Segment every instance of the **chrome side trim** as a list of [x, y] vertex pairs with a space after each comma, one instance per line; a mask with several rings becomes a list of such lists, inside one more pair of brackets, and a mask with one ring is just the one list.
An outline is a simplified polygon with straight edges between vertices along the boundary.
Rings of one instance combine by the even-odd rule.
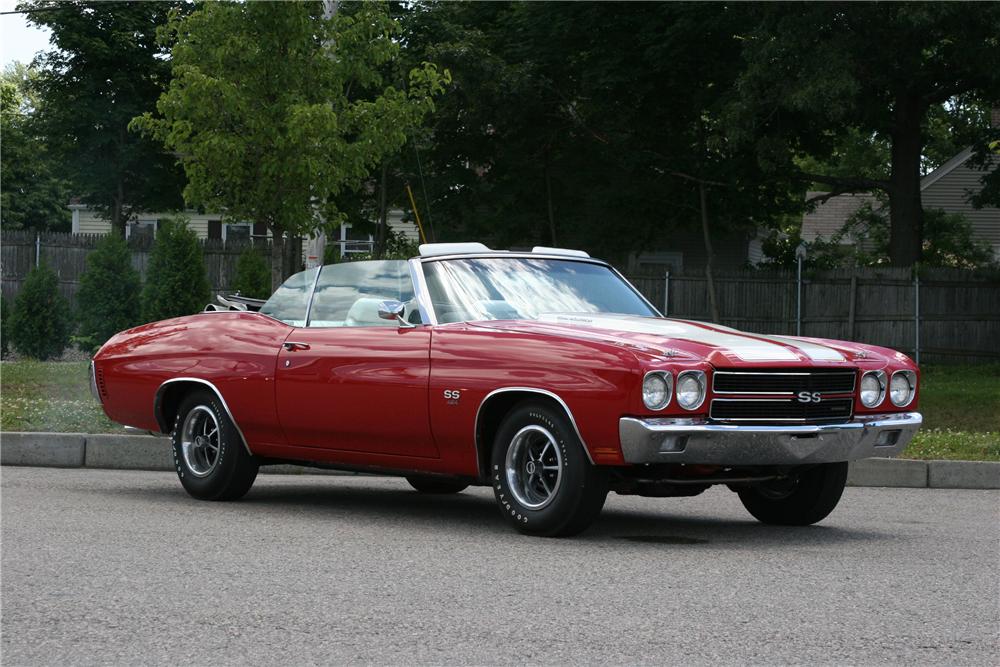
[[504, 387], [490, 392], [483, 398], [478, 407], [474, 424], [473, 441], [476, 445], [477, 470], [482, 470], [479, 455], [478, 438], [480, 417], [484, 404], [497, 394], [513, 392], [533, 393], [543, 395], [554, 400], [562, 407], [569, 419], [579, 440], [583, 446], [588, 459], [593, 466], [594, 461], [578, 427], [575, 417], [563, 399], [555, 393], [543, 389], [530, 387]]
[[235, 419], [232, 412], [219, 389], [211, 382], [203, 379], [191, 377], [179, 377], [164, 381], [157, 390], [154, 400], [154, 416], [160, 424], [159, 414], [160, 398], [165, 387], [170, 384], [180, 382], [190, 382], [199, 383], [208, 387], [215, 393], [240, 437], [246, 450], [249, 455], [253, 456], [253, 453], [249, 447], [248, 443], [238, 423]]

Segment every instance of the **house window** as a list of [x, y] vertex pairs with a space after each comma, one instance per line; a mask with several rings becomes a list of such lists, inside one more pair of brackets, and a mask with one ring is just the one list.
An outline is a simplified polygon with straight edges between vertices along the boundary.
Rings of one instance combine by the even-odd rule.
[[354, 229], [352, 224], [345, 223], [340, 226], [340, 239], [339, 243], [341, 256], [351, 254], [370, 253], [373, 249], [374, 241], [371, 235]]
[[224, 225], [224, 237], [227, 243], [250, 243], [252, 227], [250, 223], [228, 223]]
[[221, 240], [222, 238], [222, 228], [221, 221], [217, 220], [209, 220], [207, 228], [208, 234], [208, 239]]
[[134, 224], [126, 225], [126, 238], [137, 238], [142, 237], [152, 239], [155, 237], [158, 221], [155, 219], [139, 219]]

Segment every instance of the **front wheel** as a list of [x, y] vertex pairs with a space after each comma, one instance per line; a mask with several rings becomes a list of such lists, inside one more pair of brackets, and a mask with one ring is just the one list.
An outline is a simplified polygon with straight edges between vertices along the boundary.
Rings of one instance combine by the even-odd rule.
[[562, 411], [539, 402], [525, 402], [514, 408], [503, 421], [496, 435], [491, 458], [491, 482], [502, 514], [521, 533], [545, 536], [568, 536], [581, 532], [595, 520], [604, 505], [608, 491], [607, 472], [592, 465], [574, 428]]
[[848, 462], [817, 465], [788, 480], [770, 482], [739, 490], [739, 497], [746, 509], [758, 520], [767, 524], [791, 526], [802, 526], [814, 524], [827, 517], [837, 505], [845, 488], [848, 472]]
[[204, 500], [236, 500], [248, 492], [256, 478], [259, 468], [258, 462], [246, 449], [239, 433], [218, 399], [212, 392], [196, 391], [189, 394], [181, 403], [172, 435], [174, 462], [181, 484], [191, 496]]

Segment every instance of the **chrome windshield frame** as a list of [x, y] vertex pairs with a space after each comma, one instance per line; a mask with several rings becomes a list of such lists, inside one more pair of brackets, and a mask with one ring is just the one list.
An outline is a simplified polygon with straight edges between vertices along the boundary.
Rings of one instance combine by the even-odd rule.
[[[538, 259], [595, 264], [606, 268], [621, 281], [653, 312], [655, 317], [663, 317], [662, 313], [629, 281], [614, 267], [602, 260], [588, 257], [575, 257], [566, 255], [528, 252], [502, 252], [474, 253], [418, 257], [409, 260], [415, 295], [424, 322], [434, 325], [439, 324], [427, 287], [423, 266], [428, 263], [455, 260], [480, 259]], [[469, 322], [482, 320], [465, 320]]]

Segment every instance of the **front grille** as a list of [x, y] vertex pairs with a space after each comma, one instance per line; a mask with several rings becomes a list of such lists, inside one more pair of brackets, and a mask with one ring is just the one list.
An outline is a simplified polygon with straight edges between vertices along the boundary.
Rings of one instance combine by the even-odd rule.
[[767, 399], [713, 399], [711, 407], [710, 418], [722, 421], [753, 421], [757, 422], [778, 421], [794, 421], [816, 423], [844, 421], [852, 416], [853, 398], [835, 398], [822, 400], [818, 403], [801, 403], [794, 399], [775, 400]]
[[744, 371], [717, 370], [713, 375], [713, 400], [710, 407], [710, 418], [719, 421], [767, 423], [772, 422], [829, 423], [848, 421], [853, 413], [853, 399], [857, 374], [855, 370], [829, 369], [773, 369], [763, 368]]
[[713, 393], [718, 394], [797, 394], [802, 391], [828, 393], [853, 393], [856, 379], [856, 372], [836, 370], [830, 371], [820, 370], [796, 371], [778, 370], [774, 371], [762, 370], [756, 371], [716, 371], [713, 376]]

